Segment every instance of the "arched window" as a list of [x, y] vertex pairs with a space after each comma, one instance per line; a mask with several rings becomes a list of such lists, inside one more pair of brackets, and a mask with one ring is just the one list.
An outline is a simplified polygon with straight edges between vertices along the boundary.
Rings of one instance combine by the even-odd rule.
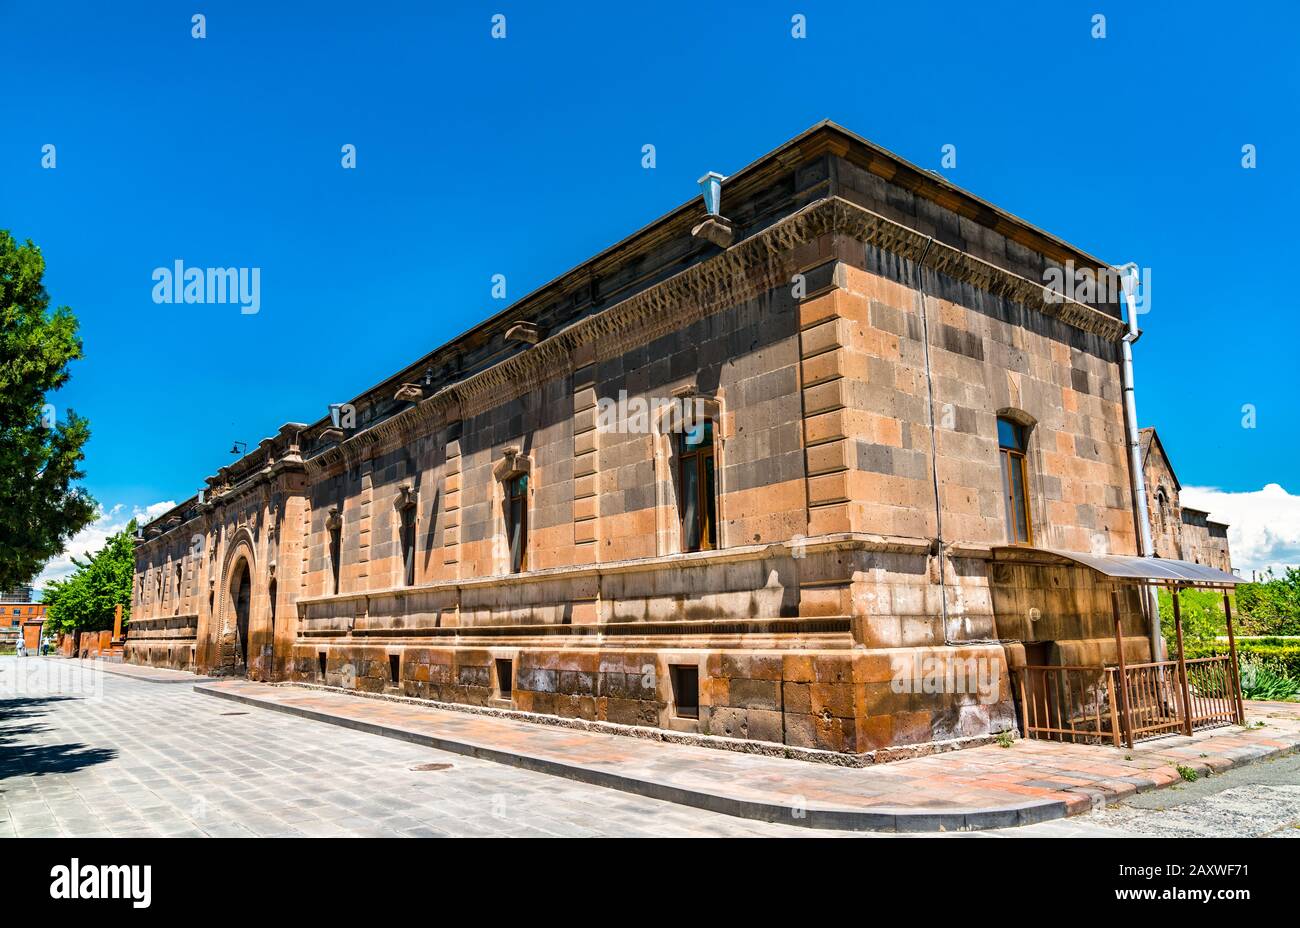
[[1164, 487], [1159, 487], [1156, 494], [1159, 532], [1157, 533], [1160, 537], [1153, 542], [1158, 556], [1160, 544], [1166, 534], [1170, 533], [1168, 497]]
[[717, 546], [717, 501], [714, 447], [714, 421], [706, 418], [692, 422], [679, 433], [679, 483], [681, 498], [680, 512], [681, 516], [683, 551], [714, 550]]
[[1000, 417], [997, 421], [1000, 459], [1003, 482], [1003, 493], [1007, 524], [1008, 541], [1012, 544], [1033, 545], [1033, 529], [1028, 500], [1028, 482], [1026, 450], [1027, 446], [1027, 428], [1009, 418]]

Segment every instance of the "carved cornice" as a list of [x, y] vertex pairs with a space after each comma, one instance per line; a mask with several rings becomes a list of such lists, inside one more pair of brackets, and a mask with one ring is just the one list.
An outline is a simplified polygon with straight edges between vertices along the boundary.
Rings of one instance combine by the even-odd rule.
[[304, 460], [305, 471], [313, 479], [339, 466], [352, 467], [369, 458], [407, 443], [421, 432], [461, 418], [459, 395], [452, 388], [444, 388], [428, 398]]
[[591, 316], [574, 323], [533, 346], [445, 388], [429, 398], [306, 460], [308, 472], [314, 476], [340, 463], [361, 460], [361, 449], [387, 450], [408, 440], [422, 428], [480, 414], [572, 371], [574, 350], [592, 345], [596, 361], [611, 358], [714, 313], [788, 283], [794, 274], [805, 269], [797, 259], [797, 249], [828, 234], [842, 234], [916, 263], [924, 254], [926, 267], [1051, 316], [1072, 327], [1115, 341], [1124, 333], [1124, 322], [1095, 308], [1062, 296], [1048, 287], [931, 238], [917, 230], [839, 197], [822, 198], [720, 253]]

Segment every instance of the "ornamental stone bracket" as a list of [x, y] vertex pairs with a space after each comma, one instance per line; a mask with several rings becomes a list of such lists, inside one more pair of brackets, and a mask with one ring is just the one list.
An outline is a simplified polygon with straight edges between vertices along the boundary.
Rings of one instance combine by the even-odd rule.
[[417, 491], [411, 484], [406, 484], [399, 487], [397, 495], [394, 502], [394, 508], [400, 510], [415, 507], [417, 504]]
[[541, 339], [540, 329], [536, 324], [529, 322], [517, 322], [506, 331], [504, 338], [508, 341], [514, 341], [530, 345], [536, 345]]
[[531, 461], [529, 457], [521, 453], [519, 448], [511, 446], [504, 450], [501, 460], [494, 465], [493, 470], [494, 478], [499, 481], [505, 481], [518, 476], [531, 474]]
[[698, 238], [702, 238], [724, 249], [730, 247], [734, 240], [734, 228], [729, 220], [720, 216], [710, 216], [690, 230], [691, 235]]

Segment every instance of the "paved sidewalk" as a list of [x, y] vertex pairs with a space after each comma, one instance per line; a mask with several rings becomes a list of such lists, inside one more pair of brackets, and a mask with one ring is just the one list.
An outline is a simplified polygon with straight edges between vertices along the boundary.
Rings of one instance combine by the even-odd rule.
[[[887, 836], [870, 833], [809, 832], [806, 828], [747, 820], [541, 774], [199, 695], [192, 688], [107, 673], [75, 661], [0, 656], [0, 849], [9, 837], [158, 837], [162, 836], [459, 837], [730, 837]], [[65, 673], [36, 674], [43, 663]]]
[[1132, 750], [1020, 740], [1008, 748], [990, 745], [864, 768], [850, 768], [548, 726], [501, 718], [290, 686], [227, 680], [197, 684], [196, 692], [462, 754], [731, 815], [816, 828], [887, 831], [946, 831], [1000, 828], [1061, 818], [1183, 780], [1179, 765], [1204, 775], [1300, 748], [1300, 704], [1248, 703], [1248, 721], [1264, 721], [1262, 728], [1233, 727], [1151, 741]]
[[66, 658], [67, 663], [120, 676], [157, 683], [192, 683], [208, 681], [215, 678], [197, 675], [191, 672], [126, 663], [121, 661], [110, 661], [94, 658]]

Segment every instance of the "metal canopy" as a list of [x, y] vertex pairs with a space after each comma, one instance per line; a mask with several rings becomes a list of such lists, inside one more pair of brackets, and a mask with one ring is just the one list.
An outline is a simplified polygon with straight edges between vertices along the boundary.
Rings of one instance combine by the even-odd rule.
[[1105, 576], [1115, 580], [1176, 586], [1194, 586], [1216, 588], [1228, 588], [1244, 582], [1239, 576], [1209, 566], [1180, 560], [1109, 554], [1080, 553], [1022, 546], [1001, 546], [993, 548], [995, 559], [1006, 561], [1022, 561], [1037, 560], [1034, 555], [1046, 555], [1049, 559], [1070, 561], [1090, 568]]

